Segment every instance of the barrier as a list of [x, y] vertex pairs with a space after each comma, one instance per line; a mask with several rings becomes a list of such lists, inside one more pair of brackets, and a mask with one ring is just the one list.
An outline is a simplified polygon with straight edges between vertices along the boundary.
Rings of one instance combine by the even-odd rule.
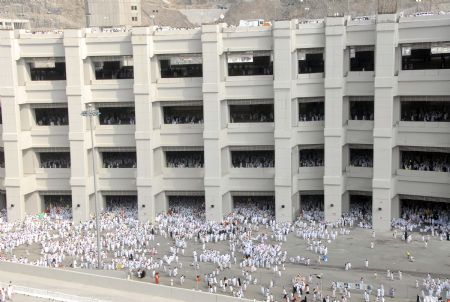
[[256, 300], [242, 299], [218, 294], [214, 294], [169, 286], [152, 284], [138, 281], [129, 280], [106, 276], [96, 275], [83, 272], [78, 272], [60, 269], [40, 267], [31, 265], [7, 262], [0, 262], [0, 272], [6, 272], [28, 276], [57, 280], [63, 282], [74, 283], [79, 285], [83, 285], [116, 290], [138, 294], [152, 296], [157, 296], [178, 301], [193, 302], [191, 301], [202, 302], [232, 302], [239, 301], [246, 302], [251, 302]]
[[[14, 293], [28, 296], [56, 301], [67, 302], [108, 302], [105, 300], [101, 300], [93, 298], [89, 298], [73, 295], [66, 294], [58, 292], [50, 291], [46, 290], [14, 285]], [[7, 288], [8, 283], [0, 282], [0, 287]]]

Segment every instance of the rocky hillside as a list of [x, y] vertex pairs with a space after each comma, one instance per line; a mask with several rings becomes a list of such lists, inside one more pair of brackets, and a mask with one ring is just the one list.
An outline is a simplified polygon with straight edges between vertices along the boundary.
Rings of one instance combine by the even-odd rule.
[[[242, 19], [260, 18], [270, 20], [279, 20], [297, 18], [321, 18], [334, 12], [343, 13], [349, 13], [359, 16], [376, 14], [378, 0], [143, 0], [143, 25], [150, 25], [154, 22], [150, 16], [155, 15], [154, 21], [156, 24], [180, 27], [189, 27], [199, 24], [192, 24], [182, 12], [191, 9], [202, 9], [202, 15], [205, 9], [223, 9], [224, 21], [230, 24], [236, 24]], [[84, 0], [1, 0], [0, 18], [18, 18], [29, 19], [33, 28], [64, 28], [83, 27], [85, 23], [84, 12]], [[450, 0], [424, 0], [418, 4], [415, 0], [398, 0], [399, 10], [408, 13], [412, 13], [416, 11], [450, 11]], [[218, 13], [212, 14], [210, 18], [206, 12], [202, 22], [213, 22]], [[394, 0], [380, 0], [390, 5]]]

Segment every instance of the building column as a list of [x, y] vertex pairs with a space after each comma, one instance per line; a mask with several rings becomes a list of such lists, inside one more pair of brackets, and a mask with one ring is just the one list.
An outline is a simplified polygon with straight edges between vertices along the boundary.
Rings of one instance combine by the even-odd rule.
[[390, 228], [391, 216], [393, 212], [397, 212], [392, 205], [392, 199], [395, 195], [393, 189], [392, 166], [392, 158], [394, 143], [393, 138], [394, 104], [394, 98], [396, 94], [395, 83], [396, 79], [395, 74], [396, 47], [398, 46], [397, 34], [398, 26], [395, 14], [377, 15], [376, 35], [375, 80], [374, 115], [374, 158], [373, 181], [373, 229], [381, 231], [388, 231]]
[[342, 193], [343, 189], [342, 162], [343, 130], [343, 119], [344, 73], [344, 51], [346, 47], [346, 38], [345, 19], [342, 17], [326, 17], [325, 40], [325, 116], [324, 141], [325, 148], [324, 191], [324, 204], [325, 220], [332, 222], [340, 218], [342, 211]]
[[18, 78], [16, 65], [20, 55], [19, 45], [16, 39], [15, 32], [11, 31], [0, 31], [0, 38], [3, 42], [0, 46], [0, 65], [3, 70], [0, 76], [0, 92], [1, 106], [3, 121], [3, 134], [5, 165], [5, 184], [8, 221], [12, 222], [23, 219], [26, 215], [25, 200], [22, 185], [24, 181], [23, 166], [23, 155], [19, 137], [21, 129], [19, 101], [18, 100]]
[[222, 196], [221, 180], [222, 176], [220, 135], [221, 131], [221, 120], [220, 101], [222, 100], [221, 83], [222, 78], [220, 73], [221, 55], [223, 54], [222, 45], [222, 33], [223, 23], [216, 25], [202, 25], [202, 32], [203, 76], [203, 100], [204, 122], [204, 130], [203, 134], [204, 142], [204, 179], [206, 219], [213, 221], [221, 221], [224, 214], [224, 210]]
[[73, 221], [76, 223], [89, 219], [91, 214], [95, 214], [91, 210], [90, 195], [94, 193], [93, 179], [88, 152], [89, 148], [92, 151], [91, 141], [88, 126], [89, 122], [88, 117], [81, 116], [81, 112], [87, 109], [86, 104], [86, 98], [85, 75], [83, 61], [86, 57], [86, 48], [84, 36], [84, 31], [74, 29], [64, 30], [64, 41], [66, 65], [66, 92], [68, 105], [69, 127], [70, 157], [71, 155], [71, 175], [72, 205]]
[[135, 140], [136, 138], [137, 174], [138, 214], [140, 221], [149, 221], [154, 222], [156, 215], [155, 197], [153, 193], [152, 179], [154, 168], [153, 153], [152, 134], [153, 120], [152, 103], [154, 88], [151, 79], [151, 58], [153, 55], [153, 42], [150, 28], [144, 27], [133, 28], [132, 42], [133, 46], [134, 82], [134, 87], [136, 127]]
[[292, 45], [293, 33], [296, 26], [295, 21], [280, 21], [274, 23], [273, 29], [274, 47], [274, 105], [275, 127], [274, 137], [275, 145], [275, 213], [277, 221], [292, 221], [294, 218], [294, 211], [292, 185], [292, 148], [291, 144], [292, 124], [292, 96], [291, 89], [293, 74], [293, 68], [288, 68], [296, 65], [294, 58], [295, 53]]

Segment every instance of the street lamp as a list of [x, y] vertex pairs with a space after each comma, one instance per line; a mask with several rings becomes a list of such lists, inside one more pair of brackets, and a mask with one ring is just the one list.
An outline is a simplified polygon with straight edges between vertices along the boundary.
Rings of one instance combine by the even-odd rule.
[[93, 108], [92, 104], [88, 104], [88, 110], [82, 111], [81, 114], [84, 117], [88, 117], [89, 119], [90, 128], [91, 142], [92, 150], [91, 154], [92, 158], [92, 171], [93, 175], [94, 193], [95, 212], [96, 222], [96, 226], [97, 248], [97, 253], [98, 269], [102, 268], [101, 267], [101, 252], [100, 233], [100, 229], [99, 216], [97, 200], [97, 187], [96, 178], [95, 165], [94, 144], [93, 127], [92, 118], [100, 115], [99, 111]]
[[416, 12], [419, 12], [419, 3], [423, 2], [421, 1], [423, 0], [416, 0], [417, 6]]

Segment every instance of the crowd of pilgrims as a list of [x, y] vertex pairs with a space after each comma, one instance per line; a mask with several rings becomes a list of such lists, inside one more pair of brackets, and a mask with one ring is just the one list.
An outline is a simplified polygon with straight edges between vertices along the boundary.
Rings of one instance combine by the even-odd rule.
[[420, 201], [420, 202], [409, 200], [403, 200], [403, 205], [401, 209], [401, 217], [392, 220], [392, 228], [403, 232], [402, 237], [403, 240], [410, 240], [411, 232], [419, 232], [423, 234], [428, 233], [434, 236], [438, 236], [442, 240], [449, 240], [450, 224], [450, 204], [446, 203], [441, 203]]
[[299, 120], [300, 122], [313, 121], [323, 121], [325, 117], [324, 108], [324, 104], [323, 102], [317, 103], [319, 102], [312, 102], [310, 103], [300, 103], [299, 106]]
[[131, 125], [135, 124], [135, 114], [134, 109], [126, 108], [122, 108], [118, 110], [115, 108], [112, 110], [108, 110], [108, 108], [101, 108], [100, 111], [101, 115], [100, 113], [99, 120], [101, 125]]
[[232, 164], [233, 168], [273, 168], [275, 164], [274, 155], [274, 151], [232, 151]]
[[401, 168], [408, 170], [428, 171], [443, 172], [450, 172], [450, 154], [437, 152], [410, 152], [406, 151], [401, 153]]
[[435, 122], [450, 122], [450, 102], [422, 102], [409, 102], [402, 104], [401, 112], [401, 121], [412, 121]]
[[70, 168], [71, 166], [70, 155], [65, 153], [54, 152], [51, 152], [47, 153], [41, 153], [39, 154], [40, 160], [40, 168]]
[[40, 108], [35, 110], [36, 122], [37, 126], [62, 126], [67, 125], [69, 124], [67, 108], [52, 108], [40, 109]]
[[102, 154], [103, 160], [103, 168], [136, 168], [137, 166], [136, 153], [132, 152], [105, 152]]
[[372, 151], [368, 152], [352, 152], [350, 159], [350, 166], [359, 167], [373, 167], [373, 162]]
[[300, 158], [299, 163], [300, 167], [311, 167], [324, 166], [324, 154], [323, 149], [306, 149], [300, 151]]
[[202, 111], [182, 111], [184, 112], [176, 111], [164, 112], [164, 113], [164, 123], [167, 124], [203, 124], [203, 115]]
[[[245, 298], [247, 289], [251, 286], [259, 288], [265, 301], [274, 301], [281, 298], [285, 301], [296, 301], [295, 297], [310, 294], [330, 302], [330, 296], [322, 297], [320, 286], [312, 284], [312, 274], [308, 277], [299, 275], [292, 279], [292, 292], [283, 288], [282, 297], [275, 297], [273, 293], [276, 279], [282, 275], [288, 265], [310, 265], [328, 261], [330, 243], [341, 237], [348, 236], [354, 226], [371, 227], [363, 221], [371, 219], [367, 205], [354, 207], [334, 223], [324, 223], [323, 206], [323, 195], [302, 199], [300, 214], [295, 223], [281, 223], [275, 221], [273, 197], [261, 197], [261, 203], [258, 197], [241, 197], [234, 200], [234, 210], [219, 222], [207, 221], [205, 216], [204, 198], [195, 196], [177, 196], [169, 198], [168, 209], [157, 216], [154, 223], [138, 221], [136, 198], [110, 198], [105, 209], [100, 216], [102, 270], [126, 270], [130, 279], [147, 277], [159, 285], [160, 277], [170, 281], [170, 285], [184, 286], [186, 281], [212, 293], [220, 293]], [[0, 260], [50, 267], [68, 267], [90, 269], [97, 267], [95, 220], [92, 216], [88, 221], [73, 224], [66, 212], [61, 210], [67, 200], [54, 200], [53, 208], [46, 209], [47, 216], [28, 216], [21, 222], [9, 223], [3, 218], [5, 212], [0, 211]], [[448, 224], [448, 218], [444, 219], [439, 212], [409, 207], [403, 213], [409, 223], [421, 221]], [[317, 255], [317, 259], [286, 250], [284, 245], [290, 233], [307, 244], [307, 250]], [[448, 284], [448, 280], [435, 280], [428, 277], [423, 284], [425, 292], [438, 295]], [[261, 280], [261, 272], [274, 273], [268, 285]], [[27, 249], [39, 243], [41, 251], [38, 255], [31, 255]], [[27, 253], [17, 256], [13, 250], [25, 245]], [[168, 252], [156, 241], [163, 238], [168, 242]], [[213, 247], [220, 242], [227, 247], [225, 251]], [[231, 272], [230, 267], [239, 267], [240, 274]], [[208, 270], [200, 276], [200, 266]], [[187, 267], [194, 271], [194, 275], [187, 273]], [[194, 247], [192, 254], [187, 252], [188, 247]], [[209, 269], [206, 263], [213, 263], [214, 267]]]
[[273, 121], [273, 112], [257, 111], [232, 111], [230, 114], [230, 122], [233, 123], [272, 123]]
[[350, 102], [350, 114], [351, 120], [374, 120], [374, 107], [373, 102], [367, 101], [353, 101], [355, 102]]
[[168, 168], [203, 168], [204, 162], [204, 158], [203, 151], [166, 151], [166, 164]]

